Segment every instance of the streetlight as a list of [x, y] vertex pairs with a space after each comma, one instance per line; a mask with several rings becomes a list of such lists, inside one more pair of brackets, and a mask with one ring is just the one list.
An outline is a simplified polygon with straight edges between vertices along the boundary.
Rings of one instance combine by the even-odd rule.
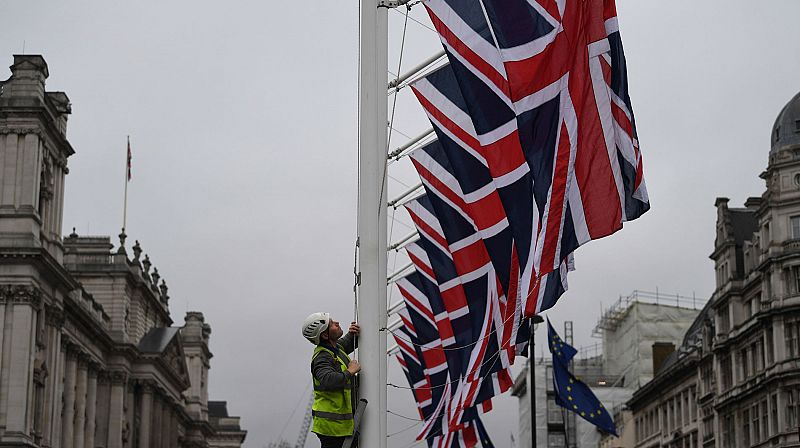
[[534, 337], [536, 326], [544, 321], [542, 317], [538, 315], [534, 315], [530, 320], [530, 338], [528, 350], [529, 358], [529, 369], [530, 379], [529, 383], [530, 395], [531, 431], [532, 448], [536, 448], [537, 444], [536, 423], [535, 400], [535, 380]]

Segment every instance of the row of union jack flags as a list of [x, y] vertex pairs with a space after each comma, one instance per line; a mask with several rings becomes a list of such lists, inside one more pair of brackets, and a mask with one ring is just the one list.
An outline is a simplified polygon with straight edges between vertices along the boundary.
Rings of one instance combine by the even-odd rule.
[[[510, 366], [527, 344], [530, 330], [526, 318], [552, 307], [567, 288], [567, 273], [573, 269], [573, 252], [583, 243], [612, 234], [649, 209], [649, 199], [643, 178], [642, 161], [628, 89], [627, 75], [614, 0], [423, 0], [424, 5], [444, 47], [449, 63], [410, 84], [434, 128], [437, 139], [410, 154], [426, 193], [404, 204], [419, 232], [419, 240], [405, 248], [416, 270], [396, 283], [405, 301], [402, 332], [395, 335], [407, 373], [411, 371], [411, 352], [422, 376], [408, 375], [424, 422], [418, 438], [443, 446], [473, 446], [463, 432], [476, 431], [477, 410], [489, 411], [492, 397], [511, 388]], [[461, 434], [448, 440], [446, 433]]]

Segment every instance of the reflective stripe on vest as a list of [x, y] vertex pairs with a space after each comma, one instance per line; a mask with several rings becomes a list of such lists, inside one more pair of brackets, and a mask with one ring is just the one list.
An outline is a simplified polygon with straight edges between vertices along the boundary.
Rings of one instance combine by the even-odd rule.
[[316, 411], [312, 410], [312, 416], [319, 417], [331, 420], [353, 420], [353, 414], [350, 413], [346, 414], [340, 414], [328, 412], [320, 411]]

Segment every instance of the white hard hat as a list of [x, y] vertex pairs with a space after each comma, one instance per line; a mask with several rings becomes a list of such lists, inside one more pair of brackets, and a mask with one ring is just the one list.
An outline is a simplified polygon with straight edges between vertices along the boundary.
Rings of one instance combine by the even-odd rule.
[[320, 335], [325, 331], [326, 331], [331, 321], [329, 313], [319, 312], [309, 315], [304, 321], [302, 327], [302, 335], [313, 344], [318, 345], [320, 341]]

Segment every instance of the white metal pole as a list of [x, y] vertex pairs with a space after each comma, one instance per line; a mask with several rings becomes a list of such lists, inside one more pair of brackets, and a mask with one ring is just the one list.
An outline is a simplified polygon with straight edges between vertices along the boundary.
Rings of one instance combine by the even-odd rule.
[[360, 0], [360, 78], [359, 95], [360, 115], [359, 144], [360, 155], [358, 206], [359, 264], [360, 282], [359, 287], [359, 317], [362, 335], [359, 339], [359, 359], [363, 368], [360, 380], [360, 397], [368, 401], [361, 428], [361, 439], [359, 446], [373, 448], [385, 448], [387, 443], [387, 391], [387, 302], [387, 254], [387, 188], [386, 181], [387, 159], [387, 101], [386, 88], [388, 81], [387, 66], [387, 49], [388, 43], [387, 8], [379, 5], [380, 0]]

